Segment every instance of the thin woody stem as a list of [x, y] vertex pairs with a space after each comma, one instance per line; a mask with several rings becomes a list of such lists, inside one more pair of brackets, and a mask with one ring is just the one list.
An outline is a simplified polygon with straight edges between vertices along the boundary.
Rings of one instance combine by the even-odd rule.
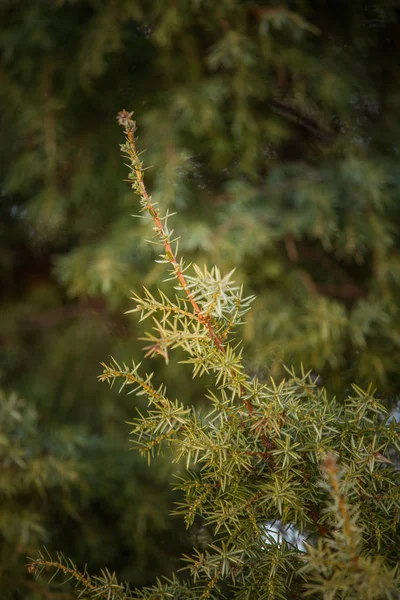
[[[62, 562], [40, 559], [26, 565], [28, 572], [35, 573], [39, 568], [54, 569], [61, 571], [65, 574], [70, 575], [81, 584], [84, 588], [93, 592], [97, 591], [97, 586], [90, 581], [90, 579], [83, 574], [76, 570], [63, 564]], [[104, 596], [106, 592], [104, 594], [100, 592], [98, 595]]]
[[350, 516], [346, 504], [345, 500], [340, 490], [338, 475], [338, 469], [335, 458], [332, 454], [328, 454], [325, 460], [324, 465], [325, 471], [328, 476], [334, 495], [337, 499], [339, 508], [343, 521], [345, 533], [349, 541], [349, 545], [353, 563], [357, 568], [358, 564], [358, 555], [356, 551], [356, 546], [353, 533]]
[[[168, 238], [167, 234], [160, 218], [156, 210], [152, 204], [143, 179], [143, 173], [140, 167], [135, 165], [135, 170], [137, 183], [141, 196], [145, 200], [147, 209], [153, 220], [165, 247], [167, 257], [174, 270], [174, 271], [194, 310], [199, 320], [207, 329], [210, 336], [220, 351], [225, 352], [223, 342], [215, 332], [208, 317], [204, 316], [201, 310], [193, 296], [189, 288]], [[131, 127], [127, 127], [125, 132], [130, 143], [133, 163], [138, 166], [135, 136], [135, 128], [133, 124]]]
[[[209, 316], [204, 315], [192, 294], [184, 276], [182, 270], [170, 243], [168, 234], [163, 224], [158, 211], [152, 203], [151, 198], [147, 191], [144, 181], [142, 166], [138, 156], [135, 137], [136, 127], [136, 123], [131, 118], [132, 114], [124, 110], [118, 114], [118, 123], [125, 127], [125, 133], [129, 143], [125, 148], [131, 160], [133, 168], [135, 172], [136, 180], [132, 185], [133, 189], [142, 199], [144, 203], [144, 207], [148, 212], [152, 218], [156, 228], [165, 248], [165, 255], [168, 261], [172, 266], [175, 274], [179, 281], [191, 304], [198, 319], [206, 328], [211, 339], [212, 339], [219, 351], [225, 354], [225, 347], [223, 341], [216, 333], [211, 323]], [[251, 402], [247, 399], [245, 403], [249, 413], [252, 414], [253, 410]], [[245, 392], [242, 385], [241, 393]]]

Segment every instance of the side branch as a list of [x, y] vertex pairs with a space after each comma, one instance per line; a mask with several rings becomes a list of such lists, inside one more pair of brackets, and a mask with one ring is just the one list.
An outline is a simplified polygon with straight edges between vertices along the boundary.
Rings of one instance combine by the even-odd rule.
[[[144, 182], [142, 163], [137, 152], [135, 135], [136, 131], [136, 123], [132, 118], [133, 112], [122, 110], [117, 117], [118, 123], [123, 126], [126, 137], [126, 144], [121, 147], [126, 154], [130, 161], [131, 174], [130, 178], [132, 189], [141, 199], [142, 210], [148, 212], [152, 219], [155, 225], [154, 229], [160, 239], [165, 251], [165, 255], [162, 255], [163, 259], [172, 266], [174, 275], [176, 276], [190, 303], [198, 320], [206, 329], [209, 335], [216, 347], [222, 354], [226, 355], [226, 349], [222, 338], [214, 329], [209, 315], [202, 312], [192, 293], [184, 275], [184, 270], [182, 264], [177, 259], [176, 253], [171, 246], [173, 242], [170, 238], [171, 233], [168, 230], [167, 226], [163, 224], [163, 219], [159, 210], [154, 203], [152, 203]], [[253, 408], [250, 400], [246, 399], [245, 404], [249, 414], [252, 414]], [[242, 396], [245, 390], [242, 385], [240, 391]]]
[[210, 336], [220, 351], [226, 352], [222, 341], [213, 328], [209, 318], [203, 314], [191, 292], [185, 278], [180, 265], [172, 248], [168, 234], [163, 225], [158, 211], [152, 203], [144, 182], [142, 166], [137, 153], [135, 136], [136, 124], [131, 118], [132, 114], [124, 110], [118, 114], [118, 123], [124, 126], [128, 142], [126, 149], [131, 160], [136, 177], [136, 181], [132, 185], [134, 191], [140, 195], [144, 202], [144, 207], [152, 217], [157, 231], [164, 245], [166, 257], [173, 268], [174, 272], [189, 300], [199, 320], [206, 328]]
[[335, 458], [333, 454], [328, 454], [325, 459], [324, 464], [324, 469], [332, 489], [333, 495], [336, 499], [341, 517], [343, 521], [344, 531], [349, 544], [349, 547], [353, 563], [356, 568], [358, 567], [358, 555], [356, 551], [356, 542], [354, 538], [351, 518], [346, 503], [345, 499], [340, 490], [338, 474], [338, 469]]

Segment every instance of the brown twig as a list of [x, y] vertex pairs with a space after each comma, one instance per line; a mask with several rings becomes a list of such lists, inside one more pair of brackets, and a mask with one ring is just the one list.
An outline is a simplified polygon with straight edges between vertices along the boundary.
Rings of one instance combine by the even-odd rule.
[[[136, 129], [136, 124], [131, 118], [133, 113], [123, 110], [118, 115], [118, 122], [125, 127], [125, 133], [129, 143], [125, 148], [130, 159], [136, 176], [136, 180], [132, 185], [133, 190], [142, 198], [145, 208], [152, 218], [156, 229], [163, 244], [165, 249], [165, 257], [173, 268], [174, 273], [178, 279], [190, 303], [199, 322], [203, 324], [215, 345], [221, 353], [225, 354], [225, 347], [222, 338], [214, 331], [209, 315], [204, 315], [192, 294], [170, 242], [168, 234], [162, 222], [159, 212], [151, 201], [151, 197], [148, 193], [144, 182], [143, 171], [137, 152], [135, 135]], [[252, 414], [253, 410], [250, 400], [244, 400], [249, 414]], [[242, 395], [245, 391], [241, 385], [240, 391]]]
[[[143, 171], [139, 166], [135, 166], [137, 182], [140, 194], [146, 203], [146, 207], [153, 220], [164, 245], [167, 257], [174, 270], [174, 271], [196, 314], [198, 319], [207, 329], [210, 336], [220, 351], [225, 352], [222, 341], [215, 332], [209, 320], [202, 312], [191, 292], [169, 241], [167, 234], [160, 218], [153, 204], [145, 186], [143, 176]], [[138, 157], [135, 138], [135, 126], [132, 120], [132, 125], [126, 127], [125, 132], [130, 143], [130, 148], [128, 152], [131, 156], [132, 161], [134, 165], [138, 165]], [[122, 118], [126, 118], [126, 111], [122, 111]]]
[[350, 516], [345, 499], [340, 490], [338, 471], [336, 460], [333, 454], [328, 454], [325, 459], [324, 464], [324, 469], [327, 476], [332, 487], [333, 493], [337, 500], [340, 513], [343, 520], [344, 529], [346, 536], [349, 541], [350, 551], [354, 565], [358, 568], [358, 555], [356, 551], [356, 544], [354, 538]]

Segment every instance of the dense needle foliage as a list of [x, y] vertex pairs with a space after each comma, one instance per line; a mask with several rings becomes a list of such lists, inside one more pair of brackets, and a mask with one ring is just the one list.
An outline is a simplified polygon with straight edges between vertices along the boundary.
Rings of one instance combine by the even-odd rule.
[[[168, 517], [174, 501], [168, 485], [173, 468], [166, 459], [153, 462], [150, 472], [129, 446], [121, 424], [131, 418], [131, 399], [97, 385], [98, 363], [111, 354], [121, 364], [126, 356], [141, 361], [136, 319], [123, 313], [131, 308], [126, 291], [144, 285], [158, 304], [166, 299], [156, 295], [163, 265], [154, 264], [145, 221], [126, 218], [133, 212], [130, 191], [122, 186], [123, 166], [114, 150], [119, 140], [113, 120], [116, 107], [134, 106], [141, 123], [141, 147], [146, 149], [147, 178], [154, 200], [171, 212], [179, 211], [180, 247], [189, 263], [217, 265], [224, 277], [235, 267], [235, 277], [255, 299], [242, 330], [247, 373], [265, 382], [271, 374], [280, 382], [286, 365], [305, 365], [318, 389], [323, 385], [341, 401], [352, 393], [352, 382], [364, 390], [372, 380], [389, 407], [398, 401], [400, 349], [399, 286], [400, 179], [398, 165], [400, 74], [400, 27], [398, 3], [393, 0], [290, 0], [284, 3], [274, 0], [54, 0], [1, 0], [0, 5], [0, 343], [3, 350], [0, 367], [2, 398], [24, 398], [4, 430], [2, 494], [0, 591], [11, 600], [41, 600], [47, 589], [24, 575], [25, 557], [41, 542], [51, 550], [59, 548], [95, 573], [104, 564], [135, 586], [146, 585], [177, 567], [176, 558], [203, 535], [202, 522], [195, 523], [196, 533], [186, 537], [178, 518]], [[156, 380], [168, 383], [169, 398], [181, 398], [185, 405], [208, 406], [206, 377], [193, 379], [173, 358], [165, 369], [164, 361], [154, 359], [149, 370], [154, 370]], [[26, 458], [17, 468], [6, 452], [15, 446]], [[34, 409], [37, 416], [30, 433], [18, 440]], [[66, 473], [64, 485], [48, 470], [54, 456], [56, 473]], [[9, 492], [16, 468], [19, 480]], [[137, 399], [145, 411], [145, 398]]]
[[[131, 113], [121, 111], [118, 122], [125, 127], [126, 142], [121, 149], [129, 160], [132, 188], [140, 199], [142, 217], [149, 216], [154, 231], [153, 242], [161, 247], [159, 262], [166, 264], [177, 293], [172, 297], [159, 290], [157, 298], [145, 289], [143, 296], [132, 297], [142, 320], [152, 317], [153, 327], [147, 335], [149, 354], [168, 357], [170, 350], [182, 348], [193, 368], [193, 377], [211, 373], [215, 383], [208, 393], [210, 409], [204, 413], [169, 398], [164, 384], [153, 386], [153, 374], [141, 374], [140, 365], [105, 364], [101, 380], [112, 383], [120, 379], [122, 389], [132, 387], [132, 392], [147, 397], [147, 413], [137, 412], [132, 431], [134, 445], [149, 459], [169, 446], [175, 461], [185, 460], [186, 472], [175, 486], [185, 494], [176, 512], [183, 515], [188, 528], [199, 517], [210, 538], [185, 559], [191, 578], [160, 581], [154, 587], [134, 592], [117, 581], [115, 575], [103, 570], [102, 575], [94, 578], [60, 555], [55, 558], [41, 554], [29, 566], [29, 570], [39, 574], [48, 569], [67, 574], [87, 597], [125, 600], [171, 598], [191, 599], [224, 598], [269, 600], [305, 597], [377, 599], [398, 597], [400, 591], [399, 546], [400, 472], [391, 459], [391, 452], [399, 449], [400, 426], [390, 417], [370, 386], [366, 392], [354, 386], [353, 394], [340, 403], [328, 397], [325, 389], [315, 383], [309, 375], [292, 372], [288, 380], [264, 382], [246, 374], [241, 344], [236, 331], [254, 298], [243, 297], [242, 288], [234, 284], [231, 273], [223, 277], [218, 269], [192, 267], [178, 257], [178, 240], [170, 229], [168, 212], [164, 213], [148, 194], [144, 184], [142, 163], [136, 149], [136, 126]], [[293, 530], [303, 535], [303, 541], [293, 539]]]

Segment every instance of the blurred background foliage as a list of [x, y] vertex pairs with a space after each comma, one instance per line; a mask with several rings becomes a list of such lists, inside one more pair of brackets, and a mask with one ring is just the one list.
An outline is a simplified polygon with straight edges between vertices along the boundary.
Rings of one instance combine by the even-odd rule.
[[[156, 574], [171, 573], [180, 552], [200, 540], [183, 532], [180, 520], [167, 516], [176, 498], [168, 487], [172, 467], [160, 460], [149, 470], [140, 458], [129, 451], [127, 422], [134, 412], [133, 400], [97, 384], [100, 360], [141, 356], [139, 325], [123, 312], [130, 309], [129, 290], [156, 286], [163, 273], [153, 261], [156, 250], [144, 241], [150, 235], [147, 224], [128, 216], [137, 210], [117, 147], [123, 141], [114, 118], [119, 109], [135, 110], [147, 170], [146, 181], [154, 199], [178, 213], [176, 228], [185, 259], [219, 266], [224, 272], [237, 268], [236, 280], [258, 296], [244, 329], [249, 371], [264, 377], [282, 375], [282, 364], [305, 364], [333, 394], [344, 395], [351, 381], [365, 386], [371, 380], [393, 404], [399, 387], [400, 341], [399, 294], [400, 170], [398, 166], [400, 130], [400, 4], [394, 1], [260, 0], [78, 0], [47, 2], [3, 0], [0, 7], [0, 137], [0, 271], [1, 275], [0, 456], [0, 525], [1, 547], [0, 588], [5, 599], [71, 598], [67, 589], [44, 592], [39, 583], [23, 577], [25, 557], [43, 543], [61, 550], [93, 571], [105, 564], [134, 585], [151, 584]], [[158, 380], [167, 382], [170, 397], [202, 403], [207, 381], [191, 382], [190, 371], [173, 362], [166, 373], [162, 361], [151, 361]]]

